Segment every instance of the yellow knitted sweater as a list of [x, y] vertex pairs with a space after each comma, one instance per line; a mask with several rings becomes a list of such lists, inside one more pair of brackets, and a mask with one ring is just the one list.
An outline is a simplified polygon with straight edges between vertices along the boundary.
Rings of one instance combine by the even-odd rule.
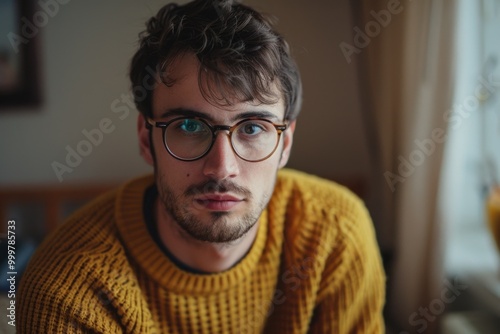
[[136, 179], [94, 201], [77, 212], [42, 244], [33, 257], [21, 281], [18, 297], [18, 333], [280, 333], [384, 333], [382, 310], [385, 294], [385, 277], [370, 218], [361, 201], [346, 189], [331, 182], [291, 170], [281, 170], [275, 190], [267, 209], [262, 213], [256, 240], [247, 255], [231, 269], [217, 274], [197, 274], [184, 271], [175, 265], [161, 250], [148, 232], [143, 216], [143, 198], [145, 190], [155, 181], [152, 176]]

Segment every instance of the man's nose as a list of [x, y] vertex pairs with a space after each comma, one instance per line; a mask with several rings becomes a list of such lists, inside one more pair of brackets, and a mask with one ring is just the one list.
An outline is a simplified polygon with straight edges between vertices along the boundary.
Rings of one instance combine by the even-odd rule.
[[218, 131], [216, 135], [216, 139], [210, 151], [204, 159], [203, 173], [207, 176], [220, 180], [237, 176], [239, 173], [239, 159], [232, 148], [229, 135], [226, 131]]

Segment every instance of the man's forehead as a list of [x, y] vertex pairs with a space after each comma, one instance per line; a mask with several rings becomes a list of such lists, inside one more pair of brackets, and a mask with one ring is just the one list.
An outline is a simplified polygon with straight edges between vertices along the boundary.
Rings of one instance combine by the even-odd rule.
[[202, 118], [210, 122], [215, 123], [220, 123], [220, 120], [222, 117], [232, 123], [245, 119], [252, 118], [266, 119], [275, 122], [281, 122], [282, 118], [277, 114], [267, 110], [257, 110], [240, 111], [228, 112], [224, 111], [217, 113], [209, 113], [202, 111], [186, 108], [172, 108], [166, 110], [160, 114], [160, 119], [165, 119], [184, 116], [189, 117], [195, 117]]
[[[258, 115], [268, 115], [264, 118], [276, 118], [282, 120], [284, 116], [284, 101], [281, 93], [277, 86], [273, 84], [271, 94], [275, 96], [273, 103], [267, 104], [257, 100], [247, 101], [242, 101], [229, 96], [230, 89], [226, 89], [215, 82], [206, 81], [200, 78], [200, 63], [194, 54], [182, 54], [175, 58], [168, 66], [163, 74], [168, 76], [169, 84], [167, 85], [160, 83], [155, 89], [153, 95], [153, 101], [154, 113], [157, 117], [165, 114], [173, 110], [190, 111], [194, 111], [210, 115], [214, 113], [220, 114], [221, 111], [232, 114], [251, 113]], [[213, 95], [203, 94], [203, 90], [217, 93]], [[215, 85], [215, 89], [212, 87], [203, 87], [206, 85]], [[239, 117], [236, 115], [231, 115], [228, 117]]]

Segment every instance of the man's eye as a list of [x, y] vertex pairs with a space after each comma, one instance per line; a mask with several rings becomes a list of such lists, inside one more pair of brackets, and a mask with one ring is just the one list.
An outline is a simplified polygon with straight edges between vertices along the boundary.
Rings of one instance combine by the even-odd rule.
[[255, 135], [259, 134], [263, 131], [265, 131], [265, 127], [258, 123], [245, 123], [242, 128], [242, 132], [246, 135]]
[[187, 119], [185, 120], [184, 120], [179, 124], [179, 128], [184, 131], [187, 132], [199, 132], [204, 131], [204, 128], [203, 123], [199, 122], [201, 121]]

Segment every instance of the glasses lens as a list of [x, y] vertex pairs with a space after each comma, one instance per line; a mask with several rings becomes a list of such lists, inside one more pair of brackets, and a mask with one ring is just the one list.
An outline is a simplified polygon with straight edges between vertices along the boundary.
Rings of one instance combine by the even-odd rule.
[[181, 159], [194, 159], [199, 157], [205, 153], [210, 147], [212, 140], [212, 133], [208, 125], [201, 121], [196, 119], [184, 118], [175, 121], [169, 124], [165, 132], [165, 143], [169, 151], [175, 156]]
[[263, 159], [269, 156], [275, 149], [278, 143], [278, 132], [272, 123], [262, 120], [248, 120], [241, 123], [234, 131], [232, 135], [232, 140], [233, 148], [240, 157], [246, 160], [255, 161]]

